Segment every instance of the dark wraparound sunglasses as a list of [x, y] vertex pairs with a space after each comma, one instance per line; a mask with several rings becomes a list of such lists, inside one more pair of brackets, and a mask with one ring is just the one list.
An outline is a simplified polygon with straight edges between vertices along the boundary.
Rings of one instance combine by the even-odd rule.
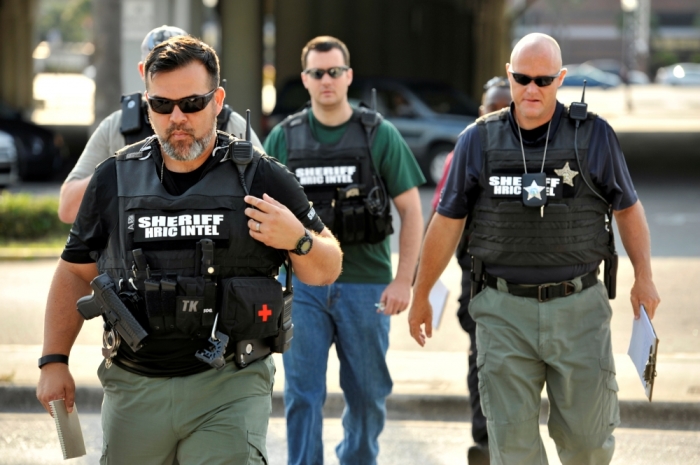
[[183, 113], [193, 113], [198, 112], [204, 109], [212, 99], [217, 88], [216, 88], [206, 94], [202, 95], [195, 95], [176, 100], [157, 97], [149, 97], [148, 102], [150, 107], [155, 113], [164, 114], [171, 114], [173, 111], [176, 104]]
[[327, 73], [331, 78], [335, 79], [339, 77], [346, 71], [350, 68], [346, 66], [338, 66], [336, 67], [332, 67], [328, 69], [314, 68], [304, 70], [303, 72], [308, 75], [314, 79], [319, 80]]
[[533, 80], [538, 87], [546, 87], [552, 84], [553, 80], [561, 75], [561, 71], [554, 75], [550, 76], [541, 76], [533, 77], [520, 73], [516, 73], [511, 71], [510, 73], [515, 81], [517, 83], [524, 86], [528, 85]]

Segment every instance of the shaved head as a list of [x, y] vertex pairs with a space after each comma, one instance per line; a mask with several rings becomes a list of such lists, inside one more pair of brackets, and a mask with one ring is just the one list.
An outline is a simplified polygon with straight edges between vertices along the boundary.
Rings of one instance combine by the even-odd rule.
[[[562, 83], [566, 74], [566, 69], [562, 69], [562, 59], [560, 47], [553, 38], [545, 34], [533, 33], [525, 36], [517, 43], [512, 52], [510, 63], [506, 64], [506, 70], [511, 87], [511, 93], [514, 104], [516, 121], [525, 129], [532, 129], [548, 122], [554, 113], [557, 101], [556, 96], [557, 90]], [[539, 77], [548, 77], [548, 81], [534, 80]], [[523, 83], [516, 81], [514, 75], [518, 76], [518, 80]], [[536, 82], [540, 83], [539, 87]]]
[[511, 53], [510, 62], [513, 64], [518, 63], [520, 58], [526, 59], [531, 56], [535, 55], [550, 62], [555, 72], [562, 68], [562, 59], [561, 50], [558, 43], [551, 36], [540, 33], [531, 33], [522, 38], [516, 45]]

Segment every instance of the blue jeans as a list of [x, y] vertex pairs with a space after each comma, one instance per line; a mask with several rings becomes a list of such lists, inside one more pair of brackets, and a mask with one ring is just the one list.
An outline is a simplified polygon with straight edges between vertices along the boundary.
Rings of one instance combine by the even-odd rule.
[[285, 371], [285, 403], [287, 423], [288, 461], [290, 465], [319, 465], [323, 463], [323, 448], [322, 437], [323, 407], [326, 397], [326, 372], [330, 347], [334, 342], [340, 363], [340, 384], [343, 391], [346, 405], [342, 418], [345, 436], [335, 450], [341, 464], [366, 465], [375, 464], [379, 450], [378, 437], [384, 426], [386, 414], [385, 401], [392, 388], [392, 382], [385, 359], [391, 318], [377, 311], [376, 305], [386, 285], [382, 284], [337, 283], [327, 286], [307, 286], [294, 277], [294, 295], [293, 308], [294, 338], [290, 349], [283, 356]]

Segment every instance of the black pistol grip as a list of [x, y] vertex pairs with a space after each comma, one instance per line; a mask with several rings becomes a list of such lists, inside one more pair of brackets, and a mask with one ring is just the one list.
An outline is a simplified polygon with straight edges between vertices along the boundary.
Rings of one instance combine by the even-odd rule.
[[112, 288], [105, 288], [102, 295], [105, 304], [108, 308], [107, 312], [111, 311], [115, 314], [117, 318], [110, 318], [108, 315], [108, 319], [117, 330], [117, 331], [127, 344], [135, 351], [141, 348], [142, 342], [148, 334], [138, 322], [117, 295]]
[[77, 310], [85, 320], [89, 320], [102, 314], [102, 310], [98, 304], [94, 295], [89, 295], [80, 298], [77, 302]]

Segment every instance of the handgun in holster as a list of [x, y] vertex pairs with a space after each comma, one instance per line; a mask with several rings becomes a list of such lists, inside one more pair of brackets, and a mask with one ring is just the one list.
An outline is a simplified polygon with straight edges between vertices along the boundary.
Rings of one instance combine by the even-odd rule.
[[614, 251], [611, 256], [604, 260], [604, 284], [607, 290], [608, 296], [610, 300], [615, 299], [616, 295], [616, 280], [618, 268], [618, 254]]
[[484, 277], [483, 272], [483, 263], [481, 259], [472, 256], [471, 260], [470, 283], [471, 281], [470, 298], [473, 299], [483, 288]]
[[80, 314], [87, 320], [103, 315], [108, 325], [115, 330], [134, 352], [143, 347], [143, 341], [148, 335], [116, 293], [114, 282], [107, 274], [101, 274], [92, 280], [90, 284], [93, 290], [93, 295], [81, 297], [77, 302], [77, 308]]

